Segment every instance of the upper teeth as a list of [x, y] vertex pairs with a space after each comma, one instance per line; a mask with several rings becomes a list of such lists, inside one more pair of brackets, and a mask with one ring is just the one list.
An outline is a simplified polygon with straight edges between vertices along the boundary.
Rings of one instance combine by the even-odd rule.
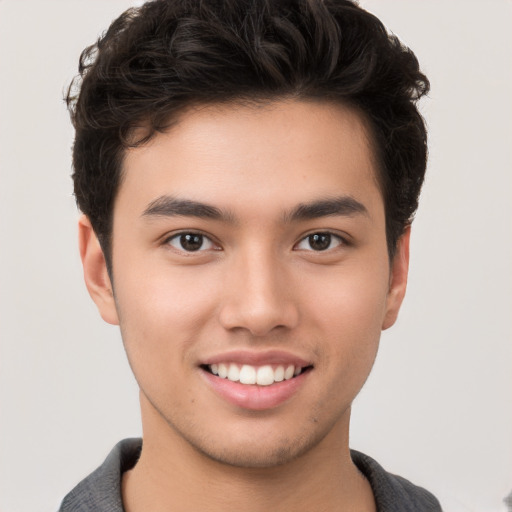
[[226, 378], [231, 381], [235, 382], [239, 382], [243, 384], [256, 384], [264, 386], [290, 379], [295, 376], [300, 374], [302, 370], [301, 366], [287, 365], [279, 365], [275, 367], [268, 365], [258, 367], [246, 364], [240, 365], [232, 363], [209, 364], [209, 368], [213, 374], [217, 375], [222, 378]]

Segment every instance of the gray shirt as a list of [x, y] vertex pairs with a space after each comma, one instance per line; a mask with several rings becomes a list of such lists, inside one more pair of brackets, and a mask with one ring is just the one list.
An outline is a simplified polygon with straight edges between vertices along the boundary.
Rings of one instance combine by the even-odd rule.
[[[121, 483], [122, 473], [134, 467], [140, 455], [142, 444], [141, 439], [125, 439], [117, 444], [110, 453], [103, 464], [90, 475], [78, 484], [63, 500], [59, 512], [123, 512], [121, 493]], [[434, 496], [423, 488], [414, 485], [404, 478], [388, 473], [375, 461], [362, 453], [352, 450], [351, 455], [355, 464], [368, 480], [373, 490], [378, 512], [441, 512], [440, 504]]]

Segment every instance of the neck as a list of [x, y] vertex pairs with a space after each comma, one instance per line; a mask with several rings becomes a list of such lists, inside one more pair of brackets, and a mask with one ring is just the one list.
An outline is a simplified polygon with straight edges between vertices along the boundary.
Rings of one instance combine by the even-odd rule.
[[246, 512], [257, 512], [269, 509], [303, 511], [356, 510], [375, 512], [375, 506], [370, 486], [352, 462], [348, 445], [349, 412], [346, 419], [335, 426], [320, 443], [300, 457], [279, 466], [260, 468], [237, 467], [213, 460], [193, 447], [166, 424], [164, 430], [159, 417], [145, 423], [143, 448], [137, 466], [123, 475], [122, 490], [125, 512], [140, 512], [146, 510], [157, 512], [172, 510], [178, 512], [205, 509], [214, 512], [237, 509]]

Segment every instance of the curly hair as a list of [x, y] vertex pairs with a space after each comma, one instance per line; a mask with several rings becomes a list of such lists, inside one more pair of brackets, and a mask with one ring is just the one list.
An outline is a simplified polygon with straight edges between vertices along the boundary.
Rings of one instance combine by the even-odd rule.
[[[350, 0], [151, 0], [139, 8], [130, 8], [116, 19], [98, 41], [84, 50], [80, 56], [79, 73], [69, 87], [66, 99], [76, 133], [73, 149], [74, 190], [78, 206], [89, 218], [100, 242], [110, 270], [113, 204], [121, 182], [123, 156], [126, 149], [143, 144], [170, 127], [180, 112], [192, 105], [235, 101], [266, 102], [285, 97], [326, 100], [354, 107], [366, 118], [369, 128], [386, 215], [386, 232], [389, 256], [393, 257], [398, 239], [414, 216], [426, 168], [427, 138], [425, 123], [416, 106], [417, 100], [429, 91], [429, 83], [412, 51], [387, 31], [379, 20]], [[145, 127], [144, 135], [134, 140], [135, 128]]]

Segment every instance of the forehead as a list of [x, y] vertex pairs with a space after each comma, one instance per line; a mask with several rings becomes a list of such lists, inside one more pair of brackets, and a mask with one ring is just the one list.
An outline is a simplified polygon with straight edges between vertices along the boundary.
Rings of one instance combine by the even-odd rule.
[[312, 196], [323, 197], [338, 195], [371, 195], [373, 201], [380, 200], [380, 195], [372, 147], [364, 118], [354, 109], [342, 105], [325, 102], [291, 100], [260, 104], [230, 104], [197, 106], [182, 113], [167, 132], [158, 134], [145, 145], [126, 151], [123, 167], [123, 180], [116, 203], [123, 203], [127, 200], [143, 209], [148, 203], [165, 194], [199, 200], [233, 208], [250, 203], [268, 209], [270, 202], [277, 203], [284, 209], [292, 207], [299, 202], [308, 202]]

